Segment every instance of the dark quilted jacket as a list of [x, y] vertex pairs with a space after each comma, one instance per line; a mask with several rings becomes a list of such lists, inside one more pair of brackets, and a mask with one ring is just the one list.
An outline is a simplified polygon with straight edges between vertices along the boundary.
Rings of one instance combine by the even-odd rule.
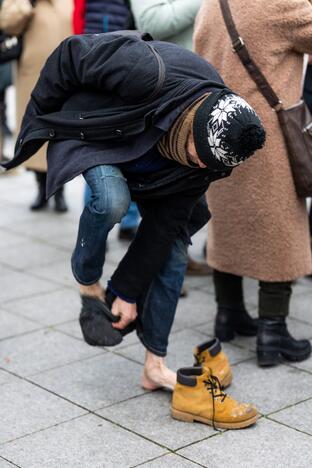
[[130, 29], [133, 25], [132, 16], [126, 1], [122, 0], [87, 0], [85, 6], [85, 14], [84, 33], [97, 33], [110, 32], [119, 30]]

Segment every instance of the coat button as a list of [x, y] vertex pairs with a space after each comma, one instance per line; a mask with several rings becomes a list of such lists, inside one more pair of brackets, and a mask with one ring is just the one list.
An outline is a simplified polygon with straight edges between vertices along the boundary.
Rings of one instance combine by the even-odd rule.
[[80, 139], [83, 140], [85, 139], [85, 135], [83, 131], [81, 131], [80, 134]]
[[121, 137], [122, 135], [123, 137], [123, 131], [120, 129], [116, 129], [115, 132], [117, 135]]
[[50, 138], [54, 138], [55, 136], [55, 131], [52, 129], [50, 129], [49, 132], [49, 136]]

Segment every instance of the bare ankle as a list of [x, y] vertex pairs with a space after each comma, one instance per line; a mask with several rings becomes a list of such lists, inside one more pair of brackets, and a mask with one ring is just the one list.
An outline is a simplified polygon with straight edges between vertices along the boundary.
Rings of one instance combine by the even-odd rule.
[[104, 289], [102, 287], [99, 282], [97, 282], [91, 285], [85, 285], [79, 284], [79, 290], [81, 295], [95, 297], [103, 301], [104, 301], [105, 297]]
[[166, 367], [164, 358], [147, 351], [146, 354], [145, 363], [142, 380], [142, 385], [144, 389], [151, 390], [155, 390], [159, 388], [165, 388], [173, 390], [176, 382], [176, 373], [172, 371]]

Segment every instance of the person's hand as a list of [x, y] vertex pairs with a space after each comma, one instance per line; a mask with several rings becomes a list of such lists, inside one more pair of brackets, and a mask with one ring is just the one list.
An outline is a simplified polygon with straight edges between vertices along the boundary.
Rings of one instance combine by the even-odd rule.
[[112, 307], [112, 314], [120, 317], [120, 321], [112, 324], [113, 328], [119, 329], [123, 329], [133, 321], [137, 318], [137, 308], [136, 304], [131, 304], [125, 301], [118, 297], [114, 301]]

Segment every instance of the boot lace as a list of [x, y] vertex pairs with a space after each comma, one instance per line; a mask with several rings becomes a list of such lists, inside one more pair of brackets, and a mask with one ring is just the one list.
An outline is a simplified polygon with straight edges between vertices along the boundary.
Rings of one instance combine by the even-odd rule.
[[221, 402], [223, 403], [223, 402], [227, 396], [228, 395], [223, 392], [221, 384], [217, 376], [211, 374], [207, 379], [203, 381], [204, 384], [209, 392], [210, 392], [212, 396], [213, 414], [212, 418], [213, 428], [218, 431], [219, 431], [215, 426], [215, 399], [217, 398], [221, 398]]

